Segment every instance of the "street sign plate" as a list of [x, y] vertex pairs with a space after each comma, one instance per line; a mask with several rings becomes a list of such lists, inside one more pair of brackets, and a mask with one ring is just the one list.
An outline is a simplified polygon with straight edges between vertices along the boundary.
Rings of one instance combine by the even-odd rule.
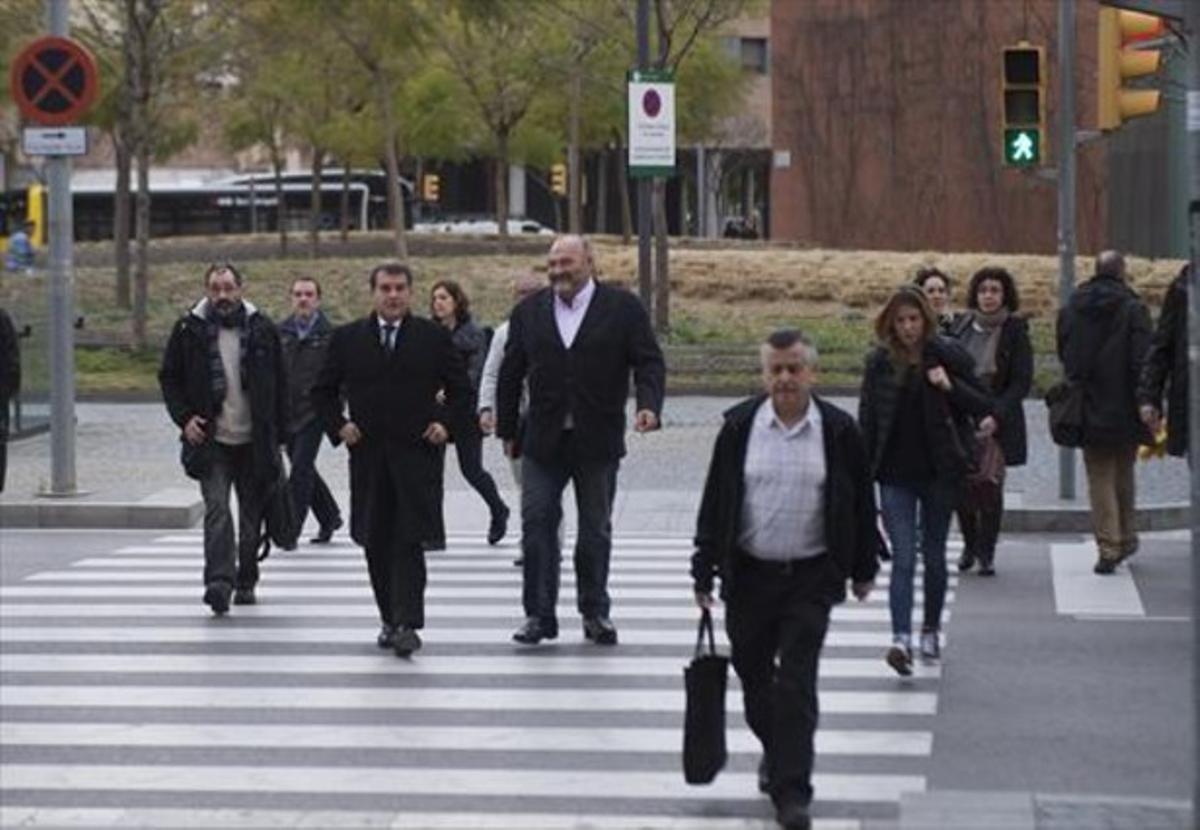
[[1040, 130], [1036, 128], [1004, 129], [1004, 140], [1003, 157], [1005, 165], [1016, 166], [1035, 166], [1041, 162], [1041, 137]]
[[55, 36], [45, 36], [34, 40], [18, 53], [11, 66], [10, 83], [12, 97], [21, 113], [29, 120], [45, 126], [61, 126], [74, 123], [86, 113], [97, 96], [99, 83], [99, 75], [95, 59], [83, 45], [71, 39]]
[[87, 129], [83, 127], [24, 127], [22, 134], [22, 152], [28, 156], [72, 156], [85, 155], [87, 151]]
[[675, 89], [673, 73], [663, 70], [636, 70], [629, 73], [628, 90], [628, 173], [632, 178], [672, 176], [675, 172], [676, 138]]

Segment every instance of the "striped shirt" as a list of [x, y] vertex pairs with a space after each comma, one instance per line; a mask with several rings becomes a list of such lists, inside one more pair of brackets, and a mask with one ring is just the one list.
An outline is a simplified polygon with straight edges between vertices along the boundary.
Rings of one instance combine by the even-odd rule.
[[823, 505], [827, 474], [820, 410], [811, 398], [804, 418], [789, 429], [777, 418], [772, 401], [768, 398], [756, 412], [751, 429], [744, 468], [744, 489], [738, 545], [748, 553], [760, 559], [777, 561], [815, 557], [826, 552], [825, 527]]

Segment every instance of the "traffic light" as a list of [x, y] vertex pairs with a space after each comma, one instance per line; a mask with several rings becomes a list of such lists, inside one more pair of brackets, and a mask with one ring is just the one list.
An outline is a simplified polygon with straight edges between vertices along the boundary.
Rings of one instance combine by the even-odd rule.
[[1102, 7], [1099, 13], [1097, 66], [1098, 102], [1098, 125], [1101, 130], [1117, 129], [1125, 120], [1154, 113], [1159, 107], [1161, 96], [1159, 90], [1130, 88], [1124, 84], [1126, 80], [1154, 74], [1160, 69], [1161, 54], [1158, 50], [1137, 48], [1128, 44], [1161, 36], [1166, 28], [1163, 18], [1150, 14]]
[[434, 203], [438, 202], [440, 197], [440, 177], [436, 174], [425, 174], [422, 178], [422, 201]]
[[1046, 137], [1045, 121], [1046, 81], [1044, 48], [1023, 41], [1015, 46], [1007, 47], [1003, 49], [1003, 161], [1008, 166], [1034, 166], [1042, 162], [1042, 150]]
[[565, 164], [561, 163], [556, 163], [551, 166], [551, 189], [553, 193], [559, 196], [566, 196], [568, 187], [567, 184], [567, 169]]

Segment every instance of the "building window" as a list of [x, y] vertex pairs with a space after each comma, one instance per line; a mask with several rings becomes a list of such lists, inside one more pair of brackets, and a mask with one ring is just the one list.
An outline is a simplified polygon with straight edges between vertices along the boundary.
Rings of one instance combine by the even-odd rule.
[[740, 61], [743, 69], [760, 74], [768, 74], [768, 46], [766, 38], [740, 38]]

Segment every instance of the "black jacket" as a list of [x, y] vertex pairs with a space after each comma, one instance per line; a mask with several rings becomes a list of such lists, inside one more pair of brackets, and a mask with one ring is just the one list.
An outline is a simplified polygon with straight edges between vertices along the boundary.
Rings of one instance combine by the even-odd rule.
[[1151, 325], [1148, 311], [1135, 292], [1118, 278], [1096, 276], [1079, 286], [1059, 314], [1057, 324], [1057, 351], [1067, 379], [1084, 384], [1083, 447], [1115, 447], [1148, 443], [1153, 439], [1138, 416], [1136, 394], [1151, 337]]
[[[439, 324], [411, 315], [404, 318], [392, 353], [381, 342], [378, 320], [373, 314], [335, 329], [326, 361], [311, 395], [315, 407], [335, 447], [343, 441], [338, 433], [348, 420], [355, 422], [363, 438], [350, 449], [351, 537], [364, 547], [374, 543], [372, 533], [381, 527], [380, 515], [399, 529], [403, 541], [416, 542], [436, 538], [442, 525], [441, 448], [431, 445], [422, 437], [429, 424], [437, 420], [453, 432], [472, 418], [470, 381], [448, 331]], [[437, 404], [437, 392], [445, 389], [445, 406]], [[348, 403], [349, 419], [343, 410]]]
[[1153, 334], [1143, 369], [1138, 394], [1138, 404], [1149, 404], [1162, 411], [1164, 388], [1167, 394], [1167, 450], [1171, 455], [1182, 456], [1188, 452], [1188, 298], [1187, 272], [1185, 269], [1169, 286], [1157, 326]]
[[508, 441], [518, 437], [518, 417], [524, 381], [528, 381], [529, 394], [521, 452], [543, 462], [554, 459], [567, 413], [571, 414], [585, 461], [615, 461], [625, 454], [625, 407], [629, 392], [629, 372], [633, 369], [637, 407], [660, 415], [664, 398], [665, 364], [647, 315], [636, 296], [622, 289], [596, 283], [594, 295], [571, 348], [565, 349], [555, 322], [552, 288], [545, 288], [519, 303], [511, 315], [506, 346], [497, 388], [497, 436]]
[[5, 310], [0, 307], [0, 436], [4, 435], [8, 414], [8, 402], [19, 392], [21, 380], [21, 365], [17, 334], [11, 318]]
[[[823, 593], [834, 603], [845, 600], [846, 579], [864, 583], [873, 579], [878, 569], [877, 554], [876, 508], [874, 491], [859, 430], [850, 415], [814, 396], [813, 403], [821, 412], [827, 475], [823, 500], [827, 547], [831, 564]], [[744, 494], [744, 470], [746, 454], [755, 414], [768, 400], [765, 394], [744, 401], [727, 411], [714, 447], [699, 512], [691, 570], [695, 591], [711, 592], [715, 576], [721, 577], [721, 596], [726, 600], [737, 591], [739, 557], [737, 551]]]
[[288, 434], [296, 434], [318, 416], [311, 400], [311, 390], [316, 383], [326, 358], [334, 329], [323, 313], [318, 310], [308, 335], [302, 340], [299, 336], [299, 325], [294, 315], [285, 319], [279, 326], [288, 390], [289, 413]]
[[[992, 379], [990, 390], [994, 399], [993, 414], [998, 424], [997, 438], [1002, 449], [1006, 465], [1012, 467], [1023, 465], [1027, 460], [1027, 430], [1023, 403], [1031, 388], [1033, 377], [1033, 353], [1026, 318], [1010, 315], [1002, 326], [996, 353], [996, 371]], [[960, 338], [973, 321], [973, 315], [967, 314], [957, 319], [950, 332], [951, 337]]]
[[[975, 375], [973, 361], [968, 353], [954, 341], [939, 335], [926, 342], [920, 371], [939, 365], [946, 369], [952, 384], [950, 392], [943, 392], [927, 382], [920, 383], [921, 401], [926, 438], [937, 483], [951, 493], [959, 490], [973, 461], [974, 421], [993, 413], [992, 399]], [[886, 348], [878, 347], [867, 357], [860, 395], [858, 420], [863, 436], [871, 476], [873, 481], [877, 476], [894, 423], [900, 382]]]
[[459, 351], [471, 382], [472, 389], [478, 394], [479, 386], [487, 351], [487, 340], [483, 330], [468, 316], [456, 326], [452, 333], [452, 338], [455, 348]]
[[[255, 477], [264, 485], [276, 481], [280, 471], [279, 447], [285, 441], [287, 421], [287, 393], [279, 335], [272, 321], [249, 303], [245, 303], [248, 331], [245, 374], [251, 414]], [[213, 428], [218, 413], [214, 399], [210, 370], [207, 310], [209, 302], [205, 299], [177, 321], [168, 340], [158, 377], [164, 401], [172, 420], [182, 429], [192, 416], [199, 415]], [[207, 470], [208, 460], [206, 451], [211, 445], [211, 437], [209, 442], [184, 454], [185, 469], [192, 477], [201, 477]]]

